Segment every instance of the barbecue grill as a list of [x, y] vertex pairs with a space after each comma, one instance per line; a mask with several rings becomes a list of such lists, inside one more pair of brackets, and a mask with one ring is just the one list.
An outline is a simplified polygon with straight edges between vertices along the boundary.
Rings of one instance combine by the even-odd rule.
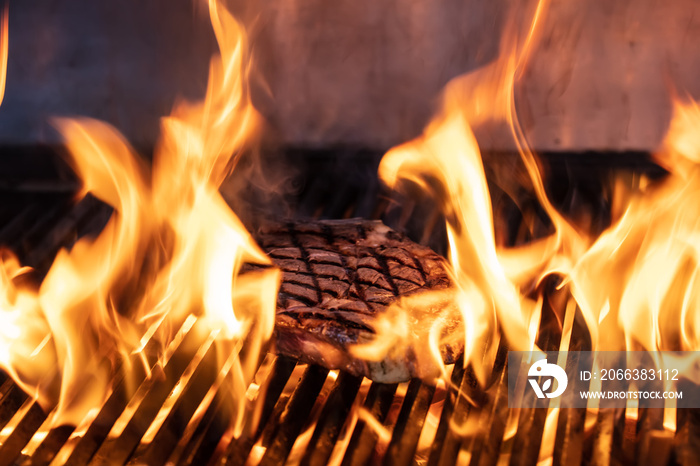
[[[151, 358], [152, 373], [138, 372], [132, 376], [138, 389], [128, 398], [127, 381], [117, 376], [107, 402], [76, 426], [49, 426], [49, 416], [5, 374], [0, 374], [0, 464], [264, 464], [343, 465], [386, 464], [536, 464], [539, 458], [551, 457], [553, 464], [693, 464], [700, 456], [700, 413], [691, 409], [677, 410], [676, 433], [663, 429], [664, 409], [557, 409], [551, 400], [539, 400], [524, 409], [507, 408], [507, 342], [501, 341], [488, 386], [480, 387], [471, 366], [464, 368], [460, 361], [449, 367], [451, 384], [430, 385], [416, 379], [400, 384], [383, 384], [269, 353], [262, 359], [253, 383], [246, 393], [249, 408], [239, 437], [232, 431], [232, 395], [224, 379], [228, 368], [226, 358], [217, 358], [211, 339], [200, 339], [195, 317], [183, 321], [161, 365]], [[364, 217], [377, 219], [444, 254], [445, 248], [443, 221], [430, 200], [384, 191], [375, 175], [380, 154], [345, 149], [334, 151], [289, 150], [286, 157], [300, 167], [293, 194], [288, 199], [294, 216], [318, 218]], [[38, 280], [45, 274], [59, 248], [70, 246], [78, 237], [98, 233], [111, 214], [110, 208], [89, 196], [75, 203], [72, 182], [39, 181], [4, 185], [0, 207], [0, 243], [11, 247], [25, 263], [35, 268], [32, 278]], [[622, 170], [661, 176], [662, 171], [641, 154], [619, 154], [598, 159], [551, 154], [544, 156], [552, 197], [561, 204], [593, 206], [603, 224], [607, 207], [600, 200], [606, 174]], [[544, 350], [590, 350], [590, 340], [580, 312], [568, 314], [564, 322], [558, 322], [554, 299], [544, 307], [537, 342]], [[486, 160], [509, 160], [503, 154]]]

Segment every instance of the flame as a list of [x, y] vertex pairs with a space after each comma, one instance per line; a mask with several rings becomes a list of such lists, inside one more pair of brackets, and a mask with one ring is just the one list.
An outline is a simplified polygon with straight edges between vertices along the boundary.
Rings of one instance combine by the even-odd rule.
[[0, 105], [4, 99], [5, 92], [9, 49], [9, 4], [7, 2], [0, 18]]
[[[656, 162], [670, 172], [661, 182], [638, 176], [631, 189], [622, 174], [616, 179], [612, 197], [613, 219], [609, 227], [598, 235], [555, 208], [547, 194], [537, 158], [530, 147], [518, 119], [515, 89], [536, 43], [548, 2], [539, 1], [523, 40], [517, 38], [514, 15], [503, 39], [499, 56], [493, 63], [450, 82], [444, 91], [441, 111], [436, 115], [420, 137], [390, 150], [380, 162], [379, 176], [390, 188], [399, 189], [407, 181], [433, 196], [445, 217], [449, 252], [448, 268], [454, 286], [451, 292], [427, 292], [405, 298], [392, 305], [375, 325], [376, 339], [352, 348], [357, 357], [375, 360], [415, 353], [419, 374], [434, 382], [437, 376], [453, 389], [462, 390], [450, 384], [440, 349], [454, 338], [446, 329], [457, 318], [463, 325], [464, 364], [472, 367], [480, 384], [485, 386], [493, 369], [498, 343], [504, 336], [510, 350], [535, 350], [543, 300], [553, 298], [539, 285], [550, 275], [558, 276], [559, 316], [562, 333], [559, 350], [568, 351], [575, 312], [581, 311], [591, 336], [592, 350], [699, 351], [700, 345], [700, 211], [696, 201], [700, 194], [700, 105], [691, 99], [674, 99], [674, 113], [667, 136], [656, 155]], [[531, 190], [549, 218], [553, 232], [549, 236], [533, 238], [515, 248], [496, 242], [493, 207], [476, 135], [480, 127], [506, 123], [525, 168]], [[550, 401], [539, 461], [551, 462], [559, 403]], [[700, 384], [700, 359], [674, 360], [673, 367], [684, 368], [681, 376]], [[666, 403], [664, 427], [675, 431], [675, 403]], [[452, 424], [449, 429], [466, 437], [477, 427], [472, 420], [463, 425]], [[509, 426], [518, 426], [519, 409], [509, 413]], [[660, 367], [668, 367], [668, 359], [654, 362]]]
[[[54, 122], [66, 141], [73, 167], [82, 180], [83, 190], [115, 208], [108, 223], [96, 238], [82, 238], [69, 250], [60, 250], [38, 291], [21, 286], [19, 279], [25, 270], [9, 252], [2, 255], [0, 306], [4, 319], [12, 323], [0, 333], [0, 366], [39, 400], [44, 410], [55, 408], [54, 422], [78, 424], [92, 408], [99, 407], [111, 390], [110, 381], [120, 362], [129, 371], [129, 357], [141, 353], [149, 340], [158, 341], [163, 351], [187, 317], [194, 314], [206, 334], [214, 337], [222, 359], [231, 365], [229, 377], [241, 408], [245, 402], [244, 394], [265, 342], [272, 334], [279, 271], [271, 267], [262, 272], [241, 274], [243, 263], [271, 264], [217, 190], [253, 139], [260, 120], [249, 99], [246, 80], [249, 64], [245, 32], [229, 13], [215, 0], [209, 1], [209, 13], [221, 54], [212, 58], [206, 96], [202, 102], [180, 102], [169, 117], [163, 119], [161, 137], [150, 169], [116, 130], [103, 122], [87, 119], [59, 119]], [[245, 338], [246, 352], [230, 363], [230, 355], [237, 355]], [[239, 430], [243, 413], [242, 409], [233, 415]]]
[[[537, 24], [541, 21], [546, 1], [538, 4], [523, 43], [510, 33], [503, 36], [499, 57], [489, 65], [451, 81], [444, 92], [441, 111], [428, 126], [419, 138], [392, 149], [382, 159], [379, 169], [380, 178], [393, 189], [407, 180], [433, 195], [445, 216], [449, 249], [449, 270], [454, 286], [451, 304], [443, 305], [443, 293], [429, 293], [396, 303], [377, 326], [378, 335], [375, 341], [355, 348], [355, 354], [380, 359], [386, 354], [382, 347], [390, 347], [392, 352], [406, 352], [402, 341], [421, 348], [429, 340], [430, 360], [419, 363], [421, 372], [427, 376], [434, 376], [436, 366], [444, 379], [446, 372], [439, 348], [446, 343], [443, 330], [449, 320], [461, 319], [464, 329], [465, 364], [472, 364], [480, 381], [484, 383], [490, 371], [502, 331], [514, 349], [528, 350], [534, 348], [534, 324], [539, 321], [540, 301], [526, 296], [520, 289], [523, 272], [530, 281], [550, 260], [529, 261], [535, 250], [542, 254], [542, 243], [510, 251], [510, 260], [502, 260], [495, 239], [492, 205], [480, 151], [473, 129], [495, 121], [504, 121], [515, 127], [513, 90], [517, 75], [534, 39]], [[442, 318], [435, 318], [428, 322], [430, 339], [410, 328], [399, 323], [412, 320], [430, 307], [442, 307]], [[545, 253], [551, 255], [557, 248], [556, 240], [552, 239], [545, 246]], [[506, 25], [505, 31], [515, 31]]]
[[616, 222], [599, 237], [580, 259], [571, 275], [573, 292], [587, 319], [590, 328], [598, 328], [600, 346], [612, 350], [625, 348], [676, 351], [697, 351], [700, 347], [700, 296], [697, 291], [700, 226], [697, 207], [693, 199], [700, 194], [700, 109], [695, 101], [675, 99], [674, 114], [665, 140], [656, 156], [656, 161], [670, 172], [660, 183], [642, 179]]
[[[447, 374], [439, 349], [446, 343], [446, 321], [458, 318], [464, 325], [465, 365], [472, 365], [481, 384], [485, 383], [492, 366], [497, 344], [503, 335], [511, 350], [534, 350], [545, 290], [538, 286], [550, 275], [558, 276], [559, 289], [571, 294], [560, 311], [560, 322], [573, 322], [571, 314], [580, 309], [588, 326], [594, 350], [644, 350], [695, 351], [700, 348], [700, 216], [695, 200], [700, 194], [700, 107], [692, 99], [674, 100], [674, 115], [666, 138], [655, 158], [670, 174], [659, 182], [638, 176], [632, 190], [623, 188], [626, 180], [619, 176], [612, 201], [614, 212], [612, 224], [599, 235], [580, 225], [568, 215], [556, 209], [546, 193], [537, 158], [529, 145], [518, 119], [515, 90], [537, 42], [548, 4], [539, 0], [525, 33], [518, 34], [517, 13], [506, 26], [498, 58], [487, 66], [451, 81], [444, 90], [441, 110], [418, 138], [390, 150], [381, 161], [378, 174], [389, 187], [398, 189], [408, 181], [434, 197], [446, 218], [450, 273], [454, 286], [453, 294], [445, 304], [445, 293], [429, 293], [400, 300], [376, 326], [377, 339], [354, 349], [356, 356], [380, 360], [386, 356], [410, 351], [430, 355], [417, 358], [426, 379]], [[531, 189], [551, 223], [552, 233], [512, 247], [497, 243], [494, 231], [494, 212], [476, 135], [483, 126], [506, 124], [520, 154]], [[425, 320], [426, 308], [439, 310]], [[697, 378], [696, 371], [689, 371], [690, 377]]]

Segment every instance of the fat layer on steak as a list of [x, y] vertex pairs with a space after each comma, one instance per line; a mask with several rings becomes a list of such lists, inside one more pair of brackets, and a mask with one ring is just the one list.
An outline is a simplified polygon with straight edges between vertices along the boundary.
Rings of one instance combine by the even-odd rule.
[[[369, 342], [375, 338], [375, 322], [398, 297], [408, 297], [424, 290], [445, 290], [451, 286], [442, 258], [430, 249], [413, 242], [378, 221], [350, 219], [268, 224], [256, 234], [259, 243], [282, 273], [283, 279], [278, 297], [275, 327], [275, 348], [278, 353], [295, 357], [304, 362], [322, 365], [330, 369], [340, 369], [381, 382], [392, 383], [404, 381], [421, 374], [417, 364], [416, 352], [427, 350], [427, 344], [422, 348], [408, 347], [403, 354], [387, 356], [382, 361], [367, 361], [354, 357], [349, 350], [352, 345]], [[441, 346], [440, 353], [445, 363], [453, 363], [462, 351], [461, 338], [456, 338]], [[457, 331], [458, 322], [454, 323], [446, 329]]]

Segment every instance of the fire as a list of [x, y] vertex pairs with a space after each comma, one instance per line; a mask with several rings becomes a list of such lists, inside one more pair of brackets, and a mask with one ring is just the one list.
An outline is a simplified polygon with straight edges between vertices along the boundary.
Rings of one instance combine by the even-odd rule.
[[697, 102], [676, 100], [668, 135], [656, 157], [657, 162], [668, 170], [669, 174], [660, 182], [641, 180], [614, 224], [600, 236], [579, 260], [571, 275], [574, 294], [592, 329], [598, 329], [598, 341], [601, 347], [612, 350], [635, 349], [678, 351], [696, 351], [700, 348], [699, 317], [700, 296], [697, 291], [700, 223], [695, 199], [700, 193], [700, 109]]
[[[161, 137], [150, 169], [116, 130], [103, 122], [87, 119], [59, 119], [54, 122], [66, 141], [73, 167], [82, 180], [83, 189], [114, 208], [114, 213], [98, 237], [80, 239], [70, 250], [60, 251], [38, 290], [23, 287], [20, 277], [25, 271], [10, 253], [3, 253], [0, 301], [4, 321], [12, 322], [0, 334], [0, 366], [38, 400], [46, 411], [54, 408], [54, 423], [78, 424], [92, 408], [99, 407], [111, 390], [110, 381], [118, 367], [128, 371], [133, 356], [144, 352], [149, 340], [159, 342], [162, 353], [187, 317], [195, 315], [204, 338], [214, 338], [223, 361], [237, 354], [228, 372], [241, 408], [245, 402], [245, 391], [257, 365], [260, 352], [272, 332], [279, 273], [274, 267], [254, 274], [240, 274], [243, 263], [271, 264], [217, 190], [236, 163], [238, 156], [251, 144], [260, 120], [249, 99], [246, 80], [249, 65], [245, 32], [229, 13], [215, 0], [209, 1], [209, 13], [221, 54], [212, 58], [206, 96], [202, 102], [180, 102], [168, 118], [163, 119]], [[238, 427], [244, 411], [234, 414]], [[238, 354], [245, 339], [246, 355]]]
[[407, 181], [416, 184], [435, 197], [446, 218], [450, 268], [454, 290], [451, 304], [444, 305], [443, 293], [430, 293], [399, 302], [390, 309], [384, 321], [379, 324], [376, 342], [355, 348], [356, 354], [370, 358], [383, 356], [382, 347], [392, 346], [392, 351], [406, 351], [395, 346], [404, 340], [419, 348], [429, 341], [431, 360], [423, 363], [423, 372], [429, 377], [435, 375], [433, 368], [438, 366], [443, 379], [446, 373], [440, 352], [445, 319], [432, 319], [427, 339], [422, 333], [399, 323], [413, 320], [410, 316], [422, 314], [427, 307], [442, 307], [448, 319], [459, 318], [464, 324], [465, 364], [472, 364], [483, 383], [490, 372], [502, 331], [512, 346], [523, 350], [533, 349], [541, 302], [525, 294], [520, 288], [523, 283], [532, 281], [550, 260], [558, 245], [555, 239], [530, 245], [517, 250], [501, 251], [495, 240], [492, 206], [480, 150], [472, 128], [494, 121], [505, 121], [514, 125], [511, 112], [514, 108], [513, 87], [521, 65], [528, 53], [536, 25], [541, 19], [545, 1], [539, 3], [534, 14], [532, 26], [526, 35], [524, 47], [517, 48], [519, 41], [510, 34], [503, 38], [500, 57], [488, 66], [454, 80], [448, 84], [443, 96], [442, 109], [419, 138], [392, 149], [382, 159], [379, 169], [380, 178], [393, 189]]
[[[453, 284], [452, 296], [429, 292], [398, 301], [376, 324], [377, 339], [354, 348], [356, 356], [377, 360], [414, 350], [422, 377], [434, 382], [436, 377], [458, 391], [449, 381], [440, 349], [452, 336], [443, 330], [450, 319], [459, 319], [463, 325], [464, 366], [471, 366], [482, 386], [487, 386], [500, 340], [504, 337], [511, 351], [537, 350], [536, 340], [544, 300], [553, 298], [539, 285], [553, 275], [558, 283], [558, 315], [562, 337], [557, 350], [569, 350], [575, 313], [581, 312], [591, 337], [592, 350], [698, 351], [700, 347], [700, 215], [696, 200], [700, 195], [700, 105], [690, 99], [676, 99], [669, 131], [656, 156], [656, 161], [670, 173], [659, 182], [638, 176], [631, 188], [621, 175], [615, 182], [611, 203], [613, 210], [611, 225], [601, 233], [587, 230], [584, 223], [556, 209], [546, 193], [537, 158], [529, 146], [519, 122], [515, 100], [515, 88], [536, 43], [548, 2], [540, 0], [524, 38], [518, 40], [511, 31], [517, 30], [514, 14], [501, 44], [500, 55], [492, 64], [451, 81], [444, 91], [441, 110], [418, 138], [389, 150], [379, 166], [379, 176], [390, 188], [399, 189], [405, 181], [418, 186], [435, 199], [446, 219], [450, 271]], [[514, 248], [496, 241], [493, 208], [476, 134], [482, 125], [506, 124], [519, 151], [532, 192], [549, 218], [552, 234], [531, 238]], [[545, 463], [553, 459], [559, 403], [550, 401], [539, 460]], [[700, 384], [700, 360], [675, 361], [674, 367], [684, 367], [683, 377]], [[478, 416], [471, 416], [464, 425], [452, 424], [449, 429], [467, 438], [478, 428]], [[664, 429], [676, 430], [675, 402], [665, 402]], [[510, 411], [507, 424], [514, 433], [519, 424], [520, 409]], [[597, 403], [588, 406], [597, 415]], [[558, 362], [565, 365], [565, 355]]]
[[[615, 212], [610, 226], [600, 234], [590, 231], [556, 208], [547, 196], [536, 156], [530, 148], [519, 122], [515, 100], [515, 88], [537, 41], [548, 2], [539, 1], [527, 31], [517, 39], [515, 13], [502, 42], [499, 57], [489, 65], [451, 81], [444, 91], [441, 110], [418, 138], [390, 150], [381, 161], [378, 174], [391, 189], [409, 181], [435, 198], [446, 219], [450, 270], [455, 290], [447, 305], [443, 294], [427, 293], [397, 302], [378, 325], [376, 341], [354, 348], [357, 355], [371, 359], [381, 359], [388, 353], [401, 353], [413, 348], [430, 355], [419, 360], [427, 379], [447, 374], [439, 350], [446, 337], [442, 331], [446, 319], [460, 318], [464, 326], [465, 365], [471, 365], [480, 381], [484, 384], [493, 366], [495, 351], [502, 336], [506, 339], [510, 350], [537, 350], [535, 340], [540, 322], [542, 300], [547, 298], [539, 285], [550, 276], [556, 276], [560, 290], [568, 294], [560, 311], [560, 322], [574, 322], [571, 314], [581, 310], [592, 338], [593, 350], [638, 350], [695, 351], [700, 349], [700, 254], [700, 213], [695, 201], [700, 194], [700, 106], [692, 100], [675, 99], [673, 118], [666, 138], [655, 158], [670, 174], [660, 182], [638, 177], [634, 186], [625, 188], [623, 177], [618, 178], [612, 204]], [[552, 233], [513, 247], [497, 243], [494, 234], [494, 214], [477, 138], [479, 127], [505, 123], [521, 156], [532, 191], [550, 220]], [[427, 309], [442, 308], [441, 313], [429, 322], [422, 318]], [[567, 345], [558, 349], [567, 351], [570, 335], [562, 335]], [[687, 376], [700, 379], [693, 370]]]
[[2, 103], [5, 93], [9, 45], [9, 5], [7, 2], [0, 18], [0, 104]]

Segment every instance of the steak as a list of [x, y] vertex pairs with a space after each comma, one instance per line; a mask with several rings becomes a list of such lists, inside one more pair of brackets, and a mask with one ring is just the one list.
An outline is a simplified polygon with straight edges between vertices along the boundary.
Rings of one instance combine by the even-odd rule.
[[[415, 243], [378, 221], [351, 219], [280, 223], [272, 224], [260, 229], [256, 239], [282, 273], [282, 281], [278, 297], [275, 327], [275, 348], [278, 353], [294, 357], [304, 362], [322, 365], [330, 369], [340, 369], [381, 382], [390, 383], [400, 382], [421, 375], [417, 363], [416, 352], [427, 348], [409, 348], [398, 356], [388, 356], [379, 361], [365, 361], [353, 356], [349, 349], [353, 345], [371, 342], [375, 337], [376, 322], [399, 297], [410, 296], [425, 290], [446, 290], [451, 286], [443, 258], [428, 248]], [[463, 350], [462, 338], [456, 338], [439, 349], [445, 364], [453, 363]], [[458, 321], [447, 327], [457, 332]]]

